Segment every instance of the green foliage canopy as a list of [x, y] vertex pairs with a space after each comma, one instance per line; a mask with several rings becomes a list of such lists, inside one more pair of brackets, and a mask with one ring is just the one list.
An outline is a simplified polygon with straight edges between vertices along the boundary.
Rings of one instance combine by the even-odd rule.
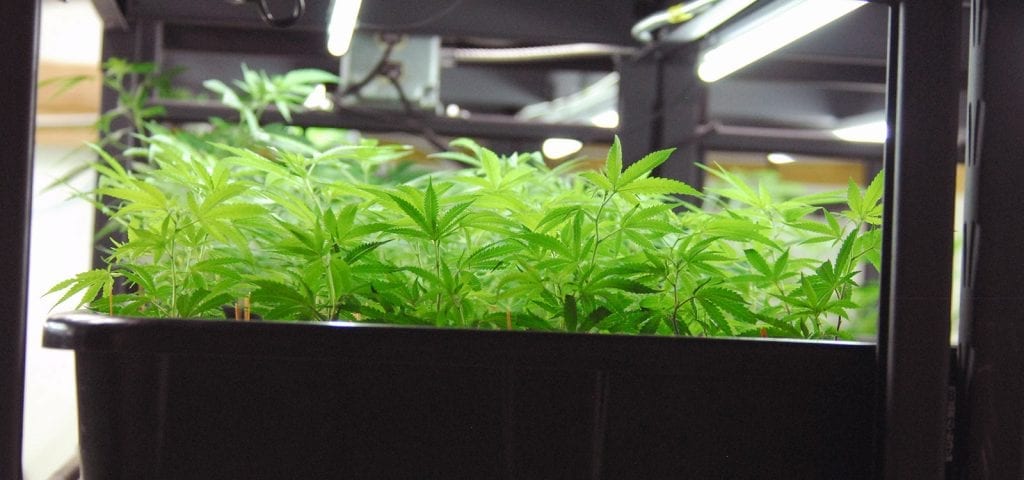
[[[219, 81], [206, 85], [243, 113], [240, 122], [200, 135], [148, 122], [139, 137], [142, 146], [127, 151], [132, 169], [97, 146], [99, 187], [82, 195], [105, 213], [126, 236], [109, 254], [107, 268], [82, 273], [53, 287], [62, 301], [80, 294], [84, 306], [118, 315], [165, 317], [220, 317], [222, 307], [248, 297], [254, 312], [271, 320], [344, 320], [452, 327], [682, 335], [832, 338], [846, 335], [842, 326], [865, 308], [861, 270], [879, 263], [882, 179], [877, 178], [863, 189], [851, 182], [847, 191], [781, 199], [720, 167], [703, 167], [724, 186], [701, 192], [681, 182], [651, 175], [673, 152], [661, 150], [626, 164], [616, 138], [601, 170], [586, 170], [571, 162], [552, 168], [536, 153], [501, 156], [465, 138], [452, 141], [452, 150], [435, 156], [461, 163], [463, 168], [432, 171], [406, 179], [379, 173], [399, 161], [409, 150], [369, 140], [318, 146], [293, 127], [264, 127], [256, 121], [269, 104], [286, 114], [297, 109], [302, 97], [280, 91], [285, 80], [247, 71], [239, 93]], [[291, 75], [304, 90], [312, 82], [330, 81], [329, 76], [302, 72]], [[233, 128], [257, 140], [240, 146], [220, 142]]]

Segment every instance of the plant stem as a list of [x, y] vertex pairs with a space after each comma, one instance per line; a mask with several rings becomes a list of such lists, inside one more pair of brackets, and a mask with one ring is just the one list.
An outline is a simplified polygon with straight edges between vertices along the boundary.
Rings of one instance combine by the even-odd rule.
[[683, 304], [690, 303], [694, 318], [694, 321], [701, 325], [703, 330], [704, 336], [707, 336], [708, 330], [707, 326], [699, 320], [698, 314], [699, 314], [694, 297], [690, 297], [690, 298], [683, 302]]
[[338, 309], [337, 295], [335, 283], [334, 282], [331, 262], [332, 254], [329, 248], [327, 252], [323, 257], [325, 271], [328, 287], [329, 303], [328, 319], [332, 320], [336, 318]]
[[[785, 297], [785, 292], [782, 286], [776, 278], [774, 285], [781, 298], [782, 297]], [[791, 308], [788, 302], [783, 301], [782, 304], [787, 315], [791, 315]], [[767, 301], [764, 303], [768, 303]]]
[[172, 233], [170, 240], [170, 271], [171, 277], [170, 286], [171, 290], [170, 307], [171, 314], [175, 316], [179, 316], [176, 308], [177, 290], [177, 272], [176, 265], [177, 261], [176, 256], [176, 239], [179, 232], [177, 223], [177, 219], [172, 217], [173, 218]]
[[[440, 240], [437, 239], [432, 240], [434, 251], [434, 269], [435, 277], [440, 283], [440, 268], [441, 262], [440, 255]], [[441, 311], [442, 295], [440, 290], [437, 291], [435, 301], [436, 323], [441, 320]]]
[[[670, 318], [674, 333], [677, 336], [681, 334], [680, 321], [679, 323], [678, 314], [679, 310], [686, 302], [680, 303], [679, 300], [679, 279], [681, 266], [679, 261], [670, 262], [671, 266], [672, 264], [671, 279], [673, 299], [673, 307], [672, 314]], [[686, 335], [692, 335], [692, 333], [686, 325], [681, 326], [686, 329]]]
[[603, 200], [596, 213], [594, 219], [594, 234], [593, 232], [594, 244], [591, 259], [591, 265], [595, 265], [597, 253], [599, 246], [604, 239], [601, 239], [599, 233], [599, 227], [600, 217], [605, 207], [611, 200], [614, 195], [614, 192], [610, 194], [606, 192], [603, 195]]

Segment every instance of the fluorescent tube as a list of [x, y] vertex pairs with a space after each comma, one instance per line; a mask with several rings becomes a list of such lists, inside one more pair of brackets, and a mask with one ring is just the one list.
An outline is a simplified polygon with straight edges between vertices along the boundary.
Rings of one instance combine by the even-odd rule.
[[553, 160], [557, 160], [568, 156], [580, 151], [583, 145], [579, 140], [566, 138], [549, 138], [542, 143], [542, 151], [545, 156]]
[[330, 54], [336, 56], [342, 56], [348, 51], [361, 5], [361, 0], [334, 0], [331, 11], [327, 32], [327, 49]]
[[613, 109], [607, 109], [591, 117], [590, 122], [594, 125], [603, 128], [613, 129], [618, 127], [620, 119], [617, 111]]
[[864, 0], [791, 0], [767, 13], [733, 35], [727, 36], [722, 43], [703, 54], [698, 67], [698, 75], [704, 82], [714, 82], [818, 29], [866, 4]]
[[766, 157], [769, 163], [777, 165], [788, 164], [793, 163], [797, 160], [794, 157], [788, 154], [779, 152], [774, 152], [772, 153], [768, 153]]
[[832, 130], [833, 135], [842, 140], [850, 142], [873, 143], [883, 143], [887, 140], [888, 132], [887, 123], [883, 120], [878, 120], [865, 123], [851, 125], [844, 127]]

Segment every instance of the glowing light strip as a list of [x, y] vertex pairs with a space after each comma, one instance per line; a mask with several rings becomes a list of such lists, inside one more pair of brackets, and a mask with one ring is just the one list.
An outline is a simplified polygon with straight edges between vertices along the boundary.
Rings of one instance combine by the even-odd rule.
[[863, 0], [796, 0], [769, 13], [763, 18], [703, 54], [698, 69], [698, 75], [704, 82], [714, 82], [752, 63], [847, 14], [866, 4]]
[[352, 37], [361, 5], [361, 0], [334, 0], [331, 10], [330, 18], [327, 31], [327, 49], [330, 54], [336, 56], [342, 56], [347, 52], [350, 46]]

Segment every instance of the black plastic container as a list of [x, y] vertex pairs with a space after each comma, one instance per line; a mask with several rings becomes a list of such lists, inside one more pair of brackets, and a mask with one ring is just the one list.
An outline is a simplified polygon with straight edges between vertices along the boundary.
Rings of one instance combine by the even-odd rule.
[[336, 323], [288, 323], [119, 318], [79, 313], [51, 317], [46, 324], [45, 346], [76, 350], [81, 453], [85, 480], [169, 478], [411, 478], [472, 479], [641, 478], [865, 478], [871, 475], [873, 448], [874, 346], [852, 343], [617, 336], [413, 328]]

